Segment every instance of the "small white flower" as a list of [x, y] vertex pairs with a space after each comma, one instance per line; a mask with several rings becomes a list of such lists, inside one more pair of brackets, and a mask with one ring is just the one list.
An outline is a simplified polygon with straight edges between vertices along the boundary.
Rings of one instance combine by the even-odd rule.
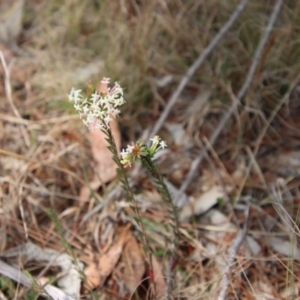
[[134, 146], [130, 145], [128, 145], [127, 148], [127, 153], [131, 153], [134, 148]]
[[108, 115], [107, 114], [104, 118], [104, 122], [106, 123], [107, 126], [112, 120], [112, 118]]
[[160, 147], [163, 149], [167, 147], [167, 143], [166, 145], [165, 141], [162, 140], [160, 143]]
[[110, 107], [108, 110], [108, 114], [112, 115], [113, 118], [115, 118], [119, 115], [120, 111], [121, 110]]
[[161, 138], [157, 135], [155, 136], [154, 137], [150, 139], [154, 145], [155, 142], [156, 143], [158, 143], [160, 139]]
[[74, 104], [74, 106], [75, 110], [80, 111], [82, 110], [82, 108], [80, 104]]
[[115, 82], [115, 86], [114, 84], [113, 88], [109, 89], [109, 95], [113, 96], [115, 99], [115, 96], [122, 95], [123, 95], [123, 90], [119, 84], [120, 83]]
[[99, 94], [98, 95], [96, 91], [95, 93], [91, 95], [90, 99], [94, 104], [98, 101], [100, 97]]
[[106, 108], [110, 105], [109, 102], [109, 97], [105, 96], [107, 97], [101, 97], [99, 101], [100, 104]]
[[110, 80], [110, 78], [103, 77], [103, 80], [102, 78], [101, 83], [108, 84], [109, 84]]
[[96, 129], [100, 129], [100, 130], [104, 129], [104, 125], [100, 122], [97, 122], [96, 127]]
[[75, 103], [79, 100], [81, 99], [81, 91], [80, 89], [76, 89], [72, 88], [68, 96], [69, 97], [69, 101], [71, 102], [75, 102]]
[[88, 123], [92, 123], [94, 121], [95, 117], [95, 116], [91, 110], [88, 114], [86, 119]]
[[86, 115], [89, 111], [89, 109], [88, 105], [86, 105], [83, 107], [83, 111]]
[[155, 136], [149, 140], [153, 141], [152, 142], [152, 144], [150, 148], [149, 149], [151, 155], [154, 155], [159, 149], [163, 149], [167, 147], [167, 145], [164, 140], [163, 142], [160, 137], [156, 135], [157, 136]]
[[68, 96], [69, 101], [72, 102], [73, 102], [74, 94], [74, 88], [72, 88]]
[[156, 153], [158, 144], [159, 144], [160, 137], [157, 135], [150, 139], [152, 142], [152, 144], [150, 148], [149, 149], [151, 154], [152, 154]]
[[120, 154], [124, 160], [125, 156], [126, 157], [127, 154], [128, 156], [128, 152], [124, 149], [123, 148]]
[[102, 110], [99, 110], [99, 118], [102, 120], [107, 116], [107, 112]]
[[83, 120], [84, 125], [88, 127], [89, 126], [89, 122], [87, 120]]
[[124, 104], [125, 102], [123, 97], [119, 97], [121, 98], [115, 99], [114, 103], [114, 107], [120, 106]]

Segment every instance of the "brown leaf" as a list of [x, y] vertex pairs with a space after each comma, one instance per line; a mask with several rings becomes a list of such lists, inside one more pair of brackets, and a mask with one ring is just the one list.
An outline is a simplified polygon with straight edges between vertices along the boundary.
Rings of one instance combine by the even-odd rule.
[[125, 266], [125, 274], [122, 274], [122, 279], [132, 295], [141, 282], [145, 271], [144, 255], [134, 235], [133, 235], [131, 231], [124, 248], [122, 255], [122, 260]]
[[120, 258], [127, 235], [127, 231], [123, 230], [119, 239], [104, 255], [100, 257], [99, 261], [88, 266], [85, 270], [85, 274], [88, 286], [91, 288], [95, 288], [99, 286], [102, 286], [106, 279], [112, 272], [118, 262]]
[[[91, 148], [94, 159], [96, 163], [95, 173], [93, 180], [89, 184], [89, 186], [82, 187], [80, 194], [80, 201], [84, 202], [88, 201], [90, 196], [90, 189], [95, 190], [99, 188], [102, 184], [110, 181], [116, 177], [116, 165], [112, 158], [112, 153], [107, 149], [108, 144], [105, 139], [106, 137], [102, 131], [98, 130], [90, 130], [91, 142]], [[110, 123], [112, 132], [118, 151], [120, 150], [121, 138], [117, 122], [114, 120]]]

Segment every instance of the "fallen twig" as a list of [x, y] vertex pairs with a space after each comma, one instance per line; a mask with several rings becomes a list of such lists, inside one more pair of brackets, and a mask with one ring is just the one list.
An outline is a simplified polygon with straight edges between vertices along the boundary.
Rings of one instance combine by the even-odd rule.
[[236, 254], [242, 243], [246, 235], [247, 231], [249, 214], [249, 206], [246, 212], [246, 222], [244, 225], [243, 229], [239, 231], [229, 251], [228, 259], [226, 262], [226, 267], [224, 273], [222, 277], [221, 287], [217, 300], [224, 300], [226, 296], [226, 294], [230, 280], [230, 277], [231, 267], [233, 263], [236, 256]]

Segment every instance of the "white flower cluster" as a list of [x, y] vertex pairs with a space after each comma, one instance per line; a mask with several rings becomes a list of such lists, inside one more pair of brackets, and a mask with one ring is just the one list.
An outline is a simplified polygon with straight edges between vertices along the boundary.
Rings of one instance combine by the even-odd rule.
[[84, 98], [81, 93], [81, 90], [72, 88], [69, 95], [69, 101], [73, 103], [74, 107], [79, 114], [85, 125], [91, 128], [96, 129], [105, 129], [109, 127], [109, 123], [120, 114], [120, 110], [117, 108], [125, 103], [123, 96], [123, 90], [119, 84], [116, 82], [112, 88], [108, 87], [109, 82], [109, 78], [103, 78], [100, 85], [99, 91], [91, 94], [89, 98]]
[[167, 147], [167, 143], [166, 145], [165, 141], [161, 140], [161, 138], [157, 135], [150, 139], [152, 142], [152, 144], [149, 149], [151, 155], [155, 154], [159, 149], [163, 149]]
[[139, 141], [134, 145], [128, 145], [127, 148], [122, 150], [121, 155], [121, 162], [123, 165], [130, 166], [135, 161], [141, 159], [141, 158], [146, 156], [152, 158], [156, 152], [160, 149], [163, 149], [167, 147], [167, 145], [159, 136], [155, 136], [149, 140], [153, 141], [150, 147], [148, 147], [141, 142]]

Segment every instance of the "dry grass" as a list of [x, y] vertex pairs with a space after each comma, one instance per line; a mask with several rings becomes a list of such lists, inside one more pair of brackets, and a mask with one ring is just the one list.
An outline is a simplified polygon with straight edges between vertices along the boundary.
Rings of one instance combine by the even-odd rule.
[[[83, 88], [88, 80], [98, 81], [103, 75], [119, 81], [125, 88], [127, 105], [119, 121], [124, 145], [141, 137], [145, 129], [151, 130], [173, 92], [188, 69], [226, 22], [238, 4], [238, 1], [145, 1], [46, 1], [28, 0], [24, 7], [23, 27], [16, 45], [0, 44], [8, 64], [11, 58], [15, 58], [9, 82], [12, 89], [13, 109], [3, 83], [0, 91], [0, 258], [38, 277], [56, 277], [60, 271], [39, 262], [23, 261], [20, 255], [10, 258], [5, 256], [10, 250], [28, 241], [42, 247], [64, 252], [62, 237], [46, 211], [50, 208], [56, 212], [65, 242], [71, 246], [73, 255], [87, 266], [95, 260], [95, 256], [106, 252], [120, 236], [120, 227], [132, 221], [128, 204], [114, 181], [96, 191], [89, 203], [79, 203], [80, 188], [91, 178], [95, 168], [90, 147], [89, 135], [66, 101], [68, 92], [72, 86]], [[197, 199], [212, 183], [222, 187], [228, 192], [210, 212], [194, 216], [180, 228], [181, 236], [180, 257], [173, 292], [174, 299], [217, 299], [224, 269], [238, 229], [248, 220], [248, 238], [237, 251], [236, 258], [231, 268], [227, 299], [297, 299], [299, 291], [300, 257], [297, 246], [299, 241], [299, 127], [299, 83], [297, 79], [300, 63], [300, 1], [285, 1], [266, 46], [263, 51], [252, 84], [202, 164], [198, 167], [193, 181], [186, 190], [187, 195]], [[217, 127], [223, 114], [233, 105], [234, 97], [242, 86], [274, 6], [274, 1], [254, 1], [249, 2], [244, 11], [188, 83], [169, 115], [168, 121], [182, 125], [191, 142], [190, 146], [177, 144], [164, 126], [160, 133], [166, 140], [171, 150], [160, 162], [162, 174], [179, 189], [201, 148]], [[167, 220], [159, 198], [145, 174], [141, 173], [135, 188], [145, 220], [146, 229], [153, 238], [153, 245], [160, 263], [166, 271], [165, 244], [169, 234], [160, 227]], [[92, 292], [82, 286], [82, 299], [129, 299], [129, 294], [121, 282], [126, 270], [122, 261], [103, 285]], [[0, 299], [37, 299], [37, 293], [0, 275]], [[222, 224], [214, 223], [212, 214], [221, 211], [226, 219]], [[162, 87], [156, 83], [169, 74], [173, 76], [171, 82]], [[147, 283], [139, 287], [140, 299], [145, 299]], [[284, 242], [289, 249], [280, 251], [276, 245]], [[99, 202], [103, 204], [96, 213], [91, 213]], [[243, 212], [250, 206], [249, 219]], [[4, 82], [4, 72], [0, 70]], [[241, 175], [235, 176], [237, 169]]]

